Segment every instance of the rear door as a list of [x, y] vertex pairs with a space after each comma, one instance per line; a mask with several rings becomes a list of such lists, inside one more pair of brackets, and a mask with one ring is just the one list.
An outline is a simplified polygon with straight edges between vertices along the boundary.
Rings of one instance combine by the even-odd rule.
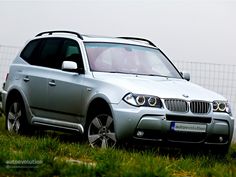
[[21, 76], [22, 74], [21, 81], [22, 82], [21, 86], [25, 96], [26, 96], [28, 103], [33, 114], [33, 115], [38, 116], [43, 116], [42, 110], [46, 109], [47, 103], [47, 78], [45, 78], [45, 68], [42, 68], [41, 65], [39, 58], [40, 52], [40, 50], [44, 42], [44, 40], [38, 39], [39, 40], [34, 40], [29, 43], [22, 52], [20, 56], [20, 57], [26, 61], [29, 65], [22, 65], [25, 67], [23, 67], [17, 71]]
[[21, 57], [25, 59], [30, 65], [27, 65], [24, 69], [23, 73], [24, 75], [23, 79], [24, 91], [29, 103], [32, 113], [36, 116], [43, 117], [47, 117], [49, 116], [48, 112], [50, 111], [48, 107], [48, 79], [51, 72], [51, 68], [54, 64], [56, 59], [59, 54], [62, 44], [63, 40], [60, 38], [47, 38], [43, 39], [37, 40], [30, 42], [28, 47], [23, 51]]

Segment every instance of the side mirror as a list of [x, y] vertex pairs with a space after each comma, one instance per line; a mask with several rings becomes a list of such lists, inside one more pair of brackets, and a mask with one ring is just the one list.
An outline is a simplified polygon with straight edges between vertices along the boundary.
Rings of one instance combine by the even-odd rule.
[[77, 72], [78, 67], [76, 62], [70, 61], [63, 61], [62, 66], [62, 70], [65, 71], [73, 72]]
[[186, 80], [189, 81], [190, 81], [190, 74], [186, 72], [181, 72], [182, 77]]

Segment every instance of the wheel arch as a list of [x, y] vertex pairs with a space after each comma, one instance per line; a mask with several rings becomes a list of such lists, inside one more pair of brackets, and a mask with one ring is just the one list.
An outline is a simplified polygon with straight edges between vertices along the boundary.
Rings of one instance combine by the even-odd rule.
[[6, 106], [5, 107], [6, 113], [9, 109], [10, 105], [13, 100], [18, 98], [19, 99], [24, 103], [21, 93], [17, 90], [16, 89], [12, 89], [8, 94], [6, 100]]
[[[85, 129], [86, 134], [85, 135], [86, 138], [89, 142], [92, 147], [97, 146], [94, 143], [103, 148], [103, 143], [105, 139], [106, 139], [105, 148], [108, 147], [114, 147], [118, 140], [116, 135], [115, 122], [112, 112], [111, 104], [104, 99], [99, 97], [91, 101], [89, 105], [86, 118]], [[96, 132], [95, 134], [99, 136], [95, 141], [90, 139], [89, 137], [94, 134], [94, 128], [90, 128], [92, 127], [96, 127]], [[98, 120], [94, 122], [96, 122], [99, 120], [101, 126], [100, 127], [94, 126], [96, 124], [92, 123], [96, 118]], [[94, 142], [98, 140], [98, 144]], [[99, 141], [102, 142], [100, 145]], [[104, 131], [104, 127], [106, 127], [105, 129]], [[111, 122], [108, 124], [106, 123]], [[89, 133], [93, 132], [92, 133], [92, 134]], [[110, 134], [110, 136], [107, 135]], [[112, 124], [110, 123], [113, 122]]]
[[10, 90], [7, 95], [5, 109], [5, 113], [6, 115], [10, 107], [11, 102], [15, 99], [19, 99], [22, 103], [24, 107], [26, 114], [27, 121], [30, 122], [29, 120], [28, 111], [26, 108], [27, 108], [27, 104], [22, 93], [18, 90], [14, 88], [15, 89]]
[[90, 119], [96, 114], [103, 111], [110, 114], [112, 117], [112, 111], [110, 106], [108, 102], [104, 99], [100, 97], [96, 97], [98, 98], [93, 99], [90, 103], [87, 110], [86, 119], [86, 123], [89, 122]]
[[[5, 109], [6, 111], [5, 116], [6, 114], [6, 119], [5, 126], [8, 131], [12, 131], [8, 129], [8, 112], [11, 111], [11, 106], [14, 102], [18, 102], [20, 105], [21, 115], [17, 118], [19, 122], [19, 126], [20, 125], [17, 131], [17, 133], [24, 134], [31, 134], [33, 130], [31, 126], [31, 124], [29, 120], [29, 116], [27, 114], [27, 108], [26, 101], [20, 91], [16, 89], [13, 89], [9, 91], [7, 95]], [[14, 131], [16, 130], [12, 130]]]

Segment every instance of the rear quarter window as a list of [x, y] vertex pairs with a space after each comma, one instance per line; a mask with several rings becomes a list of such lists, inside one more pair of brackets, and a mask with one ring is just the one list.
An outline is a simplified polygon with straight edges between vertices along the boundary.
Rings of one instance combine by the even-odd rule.
[[29, 42], [23, 50], [20, 55], [20, 57], [29, 63], [32, 64], [32, 62], [33, 54], [35, 50], [40, 43], [40, 40], [34, 40], [30, 42]]

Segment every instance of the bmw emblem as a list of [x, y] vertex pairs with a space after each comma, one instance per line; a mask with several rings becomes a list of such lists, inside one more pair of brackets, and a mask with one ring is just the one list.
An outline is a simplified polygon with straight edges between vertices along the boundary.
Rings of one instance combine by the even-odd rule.
[[186, 98], [189, 98], [189, 96], [185, 94], [181, 95]]

